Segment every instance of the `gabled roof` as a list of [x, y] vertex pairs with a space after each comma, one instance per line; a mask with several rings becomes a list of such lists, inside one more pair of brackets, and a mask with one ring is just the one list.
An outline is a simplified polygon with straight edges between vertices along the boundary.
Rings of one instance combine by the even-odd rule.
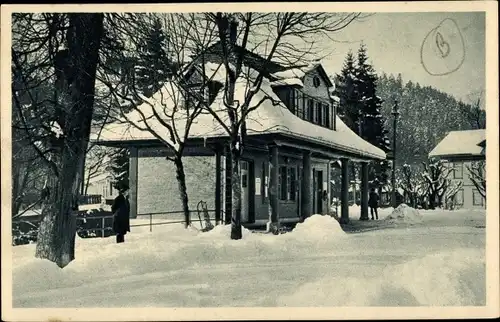
[[[346, 126], [338, 116], [336, 119], [337, 131], [316, 125], [301, 119], [290, 112], [273, 91], [268, 79], [264, 78], [261, 88], [255, 95], [251, 102], [263, 102], [258, 108], [249, 113], [246, 124], [248, 135], [278, 134], [341, 151], [367, 159], [385, 159], [386, 155], [383, 151], [364, 140]], [[149, 132], [140, 130], [128, 124], [109, 124], [103, 128], [99, 141], [104, 141], [110, 143], [128, 142], [148, 140], [156, 140], [156, 137]], [[211, 114], [205, 113], [199, 115], [191, 127], [189, 137], [193, 139], [223, 137], [227, 137], [227, 134], [219, 123], [215, 120]], [[212, 104], [211, 109], [217, 112], [219, 118], [229, 125], [228, 117], [223, 102], [224, 91], [220, 91]], [[247, 80], [237, 81], [235, 93], [235, 100], [243, 101], [247, 90]], [[148, 125], [159, 133], [166, 133], [165, 128], [153, 118], [149, 118]], [[159, 92], [154, 95], [150, 103], [168, 101], [168, 94]], [[152, 106], [143, 104], [137, 108], [147, 115], [153, 115]], [[153, 108], [159, 112], [164, 110], [165, 105], [159, 104]], [[181, 128], [182, 124], [176, 124], [177, 129]], [[132, 115], [128, 119], [138, 119]]]
[[[236, 44], [235, 49], [237, 53], [243, 53], [243, 64], [257, 71], [261, 71], [265, 67], [265, 76], [273, 80], [272, 74], [293, 69], [299, 69], [305, 74], [310, 72], [316, 70], [326, 82], [328, 88], [333, 86], [332, 80], [330, 79], [321, 63], [317, 62], [313, 64], [305, 65], [306, 64], [295, 66], [284, 66], [274, 61], [267, 61], [267, 59]], [[214, 54], [219, 54], [222, 58], [222, 49], [220, 40], [207, 48], [204, 52], [205, 55]], [[202, 54], [198, 54], [193, 56], [188, 68], [191, 72], [191, 68]], [[304, 77], [301, 77], [302, 82]]]
[[316, 69], [318, 72], [327, 83], [327, 87], [332, 87], [333, 85], [332, 81], [328, 75], [327, 74], [322, 64], [318, 62], [317, 63], [306, 66], [305, 65], [302, 69], [306, 74]]
[[453, 131], [449, 132], [439, 144], [429, 153], [429, 157], [436, 157], [441, 158], [452, 157], [457, 158], [462, 157], [481, 156], [484, 148], [479, 145], [486, 140], [486, 134], [484, 129], [480, 129], [478, 130], [473, 130]]

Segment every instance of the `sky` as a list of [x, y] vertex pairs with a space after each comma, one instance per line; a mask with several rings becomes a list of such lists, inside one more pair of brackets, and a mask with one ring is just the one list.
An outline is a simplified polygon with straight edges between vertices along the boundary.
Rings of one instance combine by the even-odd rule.
[[[376, 71], [396, 75], [400, 72], [405, 83], [410, 80], [424, 86], [431, 86], [464, 101], [469, 102], [476, 99], [485, 89], [485, 14], [480, 12], [448, 12], [436, 13], [376, 13], [369, 17], [353, 23], [341, 31], [332, 35], [335, 41], [323, 39], [318, 46], [322, 53], [331, 53], [321, 61], [329, 75], [339, 73], [347, 53], [350, 49], [355, 53], [358, 49], [361, 41], [367, 46], [368, 56]], [[424, 42], [424, 50], [421, 56], [421, 49]]]

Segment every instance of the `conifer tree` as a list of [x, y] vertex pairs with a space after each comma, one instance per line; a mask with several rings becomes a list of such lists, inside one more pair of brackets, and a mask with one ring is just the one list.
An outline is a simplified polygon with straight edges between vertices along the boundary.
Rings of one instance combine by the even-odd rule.
[[146, 34], [143, 44], [138, 49], [138, 62], [135, 69], [135, 84], [137, 91], [148, 97], [149, 97], [159, 90], [171, 71], [170, 70], [168, 62], [169, 61], [167, 52], [167, 36], [160, 21], [157, 17], [153, 21]]
[[[368, 61], [367, 50], [365, 45], [361, 43], [357, 57], [357, 64], [355, 72], [355, 87], [357, 91], [358, 101], [361, 120], [361, 137], [370, 143], [386, 152], [391, 151], [390, 142], [387, 136], [388, 131], [385, 128], [385, 120], [381, 112], [381, 108], [383, 101], [377, 94], [377, 84], [378, 78], [373, 67]], [[369, 181], [382, 185], [387, 184], [389, 166], [388, 162], [386, 160], [374, 162], [370, 170]]]
[[346, 57], [341, 73], [336, 77], [337, 81], [336, 91], [338, 96], [340, 99], [340, 104], [338, 110], [338, 115], [347, 126], [355, 132], [358, 133], [359, 105], [356, 77], [355, 57], [351, 51], [349, 51]]
[[122, 148], [117, 150], [117, 152], [111, 156], [110, 164], [109, 165], [109, 169], [112, 174], [113, 178], [112, 184], [114, 188], [118, 190], [122, 188], [129, 187], [129, 152], [127, 148]]

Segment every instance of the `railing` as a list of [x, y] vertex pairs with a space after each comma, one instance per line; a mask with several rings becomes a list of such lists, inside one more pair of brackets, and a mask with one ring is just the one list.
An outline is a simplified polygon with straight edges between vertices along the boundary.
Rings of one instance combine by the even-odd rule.
[[[113, 215], [108, 211], [101, 211], [100, 213], [92, 214], [87, 214], [83, 212], [76, 216], [77, 224], [77, 232], [81, 238], [98, 237], [108, 237], [114, 234], [112, 226], [113, 220]], [[38, 231], [39, 222], [39, 218], [31, 218], [28, 220], [13, 220], [13, 239], [16, 240], [15, 245], [24, 244], [30, 242], [35, 242]], [[138, 219], [144, 218], [149, 219], [149, 223], [138, 223], [129, 225], [132, 227], [139, 227], [150, 226], [149, 231], [152, 232], [153, 226], [184, 223], [183, 211], [173, 211], [171, 212], [163, 212], [139, 214]], [[190, 211], [192, 223], [199, 222], [200, 228], [204, 228], [205, 225], [203, 215], [195, 210]], [[172, 216], [172, 218], [167, 218], [163, 221], [157, 222], [153, 222], [154, 217], [162, 216]], [[215, 222], [215, 210], [208, 210], [210, 221]], [[221, 210], [221, 221], [225, 214]]]
[[[97, 227], [87, 228], [78, 228], [77, 231], [81, 237], [88, 237], [82, 233], [89, 232], [100, 232], [94, 237], [106, 237], [112, 235], [112, 229], [113, 215], [109, 213], [109, 215], [77, 217], [77, 221], [83, 221], [86, 223], [89, 221], [99, 221]], [[183, 215], [184, 211], [173, 211], [169, 212], [158, 212], [154, 213], [138, 214], [136, 219], [141, 219], [141, 217], [145, 217], [145, 219], [149, 219], [149, 223], [137, 224], [131, 224], [130, 227], [140, 227], [149, 226], [149, 231], [152, 232], [153, 226], [173, 224], [184, 223], [184, 219], [176, 218], [172, 220], [164, 219], [168, 221], [157, 222], [153, 222], [153, 217], [163, 215]], [[200, 228], [203, 228], [204, 224], [204, 220], [201, 213], [200, 215], [197, 211], [190, 211], [191, 219], [191, 223], [200, 222]], [[208, 210], [210, 220], [215, 220], [215, 210]], [[193, 212], [195, 215], [199, 214], [196, 219], [193, 215]]]
[[97, 195], [82, 195], [81, 198], [80, 204], [85, 205], [97, 204], [101, 204], [102, 200], [102, 197], [103, 196], [95, 194]]

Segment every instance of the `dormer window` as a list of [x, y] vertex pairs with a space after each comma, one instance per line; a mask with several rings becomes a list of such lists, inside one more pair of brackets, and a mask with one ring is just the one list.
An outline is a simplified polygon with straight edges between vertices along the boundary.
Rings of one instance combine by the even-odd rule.
[[334, 115], [333, 107], [331, 103], [308, 95], [296, 88], [285, 87], [281, 87], [275, 90], [276, 94], [293, 114], [302, 119], [317, 125], [333, 129], [333, 120], [331, 119]]

